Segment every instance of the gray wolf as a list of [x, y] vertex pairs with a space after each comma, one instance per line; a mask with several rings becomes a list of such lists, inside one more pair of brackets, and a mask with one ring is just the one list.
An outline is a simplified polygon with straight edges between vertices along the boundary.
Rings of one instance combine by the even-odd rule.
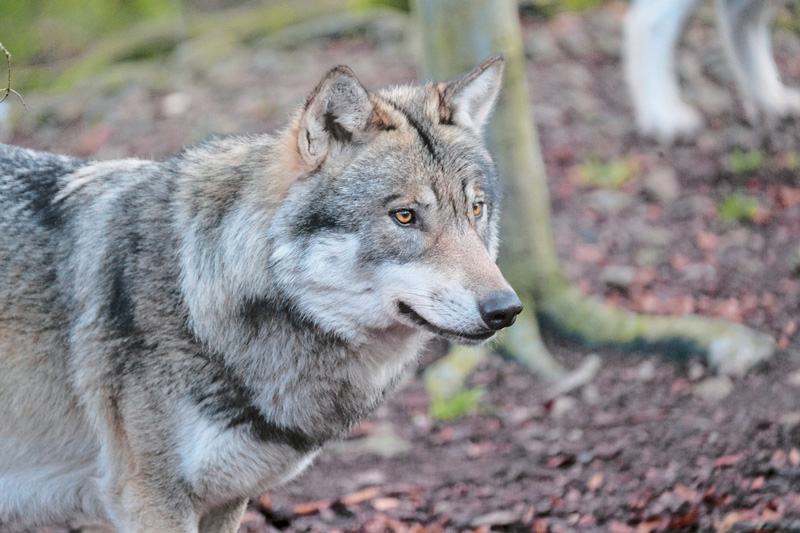
[[[627, 83], [631, 91], [639, 128], [643, 133], [655, 136], [664, 141], [690, 135], [698, 130], [702, 122], [700, 114], [681, 99], [678, 79], [673, 67], [676, 43], [692, 9], [699, 0], [633, 0], [624, 24], [624, 55]], [[774, 6], [772, 0], [716, 0], [717, 26], [724, 49], [735, 77], [746, 114], [751, 123], [758, 124], [762, 118], [768, 124], [790, 116], [800, 116], [800, 92], [787, 87], [782, 83], [772, 52], [769, 29], [774, 16]]]
[[435, 335], [466, 345], [482, 343], [513, 322], [522, 305], [496, 266], [500, 183], [480, 135], [499, 90], [504, 61], [495, 56], [464, 76], [445, 82], [367, 92], [347, 67], [336, 67], [325, 76], [287, 126], [277, 134], [216, 139], [162, 163], [135, 159], [95, 162], [7, 146], [0, 151], [0, 523], [47, 522], [77, 516], [107, 524], [119, 532], [235, 532], [249, 496], [289, 480], [305, 468], [326, 441], [339, 437], [374, 408], [414, 364], [421, 347]]

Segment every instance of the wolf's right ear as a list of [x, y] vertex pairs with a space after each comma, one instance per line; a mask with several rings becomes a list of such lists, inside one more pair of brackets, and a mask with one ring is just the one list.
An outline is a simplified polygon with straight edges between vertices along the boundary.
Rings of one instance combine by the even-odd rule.
[[348, 67], [338, 66], [330, 70], [307, 99], [301, 116], [298, 137], [298, 148], [302, 158], [308, 164], [315, 167], [322, 163], [329, 154], [336, 143], [345, 144], [357, 139], [368, 128], [373, 112], [373, 107], [367, 92]]
[[442, 120], [450, 122], [471, 130], [480, 136], [483, 126], [487, 121], [499, 93], [504, 69], [504, 59], [498, 55], [490, 58], [471, 71], [457, 78], [440, 84], [441, 102], [442, 108], [440, 112]]

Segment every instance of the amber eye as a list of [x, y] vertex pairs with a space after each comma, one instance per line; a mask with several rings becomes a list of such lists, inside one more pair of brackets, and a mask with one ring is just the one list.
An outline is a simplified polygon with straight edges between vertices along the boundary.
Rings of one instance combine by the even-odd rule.
[[484, 207], [484, 202], [475, 202], [473, 205], [473, 214], [476, 219], [481, 217], [483, 213]]
[[393, 212], [393, 216], [398, 223], [402, 225], [408, 225], [412, 224], [415, 220], [415, 216], [413, 211], [408, 209], [404, 209]]

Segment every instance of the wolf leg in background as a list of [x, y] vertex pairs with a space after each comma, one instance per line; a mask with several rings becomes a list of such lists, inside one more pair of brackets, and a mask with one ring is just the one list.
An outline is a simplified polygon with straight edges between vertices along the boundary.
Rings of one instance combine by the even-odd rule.
[[[644, 133], [666, 141], [695, 133], [701, 124], [701, 118], [697, 111], [685, 103], [680, 96], [680, 88], [674, 64], [675, 49], [686, 22], [697, 0], [634, 0], [624, 22], [624, 54], [626, 79], [631, 92], [639, 129]], [[774, 13], [770, 0], [716, 0], [718, 30], [735, 77], [747, 116], [755, 124], [762, 117], [769, 122], [800, 113], [800, 94], [782, 84], [773, 55], [769, 32]]]
[[639, 128], [643, 133], [667, 140], [694, 132], [701, 126], [700, 114], [681, 99], [679, 82], [674, 67], [675, 48], [685, 23], [698, 0], [633, 0], [624, 23], [624, 44], [625, 74], [633, 102]]
[[329, 71], [285, 129], [278, 134], [217, 139], [163, 163], [135, 160], [92, 162], [0, 145], [0, 526], [74, 519], [106, 522], [122, 533], [211, 533], [236, 531], [248, 497], [287, 481], [306, 468], [325, 442], [341, 436], [376, 407], [414, 365], [425, 342], [438, 335], [461, 344], [479, 344], [513, 323], [522, 305], [496, 266], [500, 183], [480, 135], [499, 90], [504, 62], [495, 56], [464, 76], [445, 82], [367, 92], [346, 66]]
[[717, 8], [718, 26], [725, 50], [736, 77], [747, 116], [752, 123], [757, 123], [760, 111], [768, 124], [789, 116], [800, 116], [800, 92], [785, 86], [781, 81], [773, 55], [769, 30], [774, 17], [774, 9], [770, 0], [716, 0]]

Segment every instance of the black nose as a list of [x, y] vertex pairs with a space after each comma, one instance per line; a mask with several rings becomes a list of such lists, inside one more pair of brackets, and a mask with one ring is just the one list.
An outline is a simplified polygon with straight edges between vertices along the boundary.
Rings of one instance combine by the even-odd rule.
[[496, 291], [491, 293], [479, 303], [479, 307], [483, 320], [489, 328], [496, 331], [512, 325], [515, 321], [517, 315], [522, 311], [523, 307], [521, 302], [516, 294], [512, 291]]

